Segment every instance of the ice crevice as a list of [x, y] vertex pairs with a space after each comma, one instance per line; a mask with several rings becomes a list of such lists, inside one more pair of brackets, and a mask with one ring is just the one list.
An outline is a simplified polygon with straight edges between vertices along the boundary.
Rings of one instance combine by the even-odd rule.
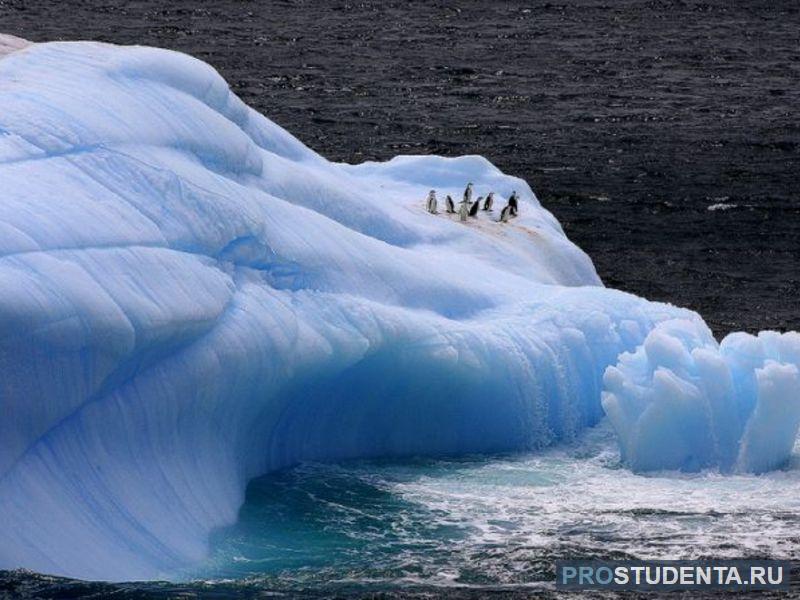
[[[0, 566], [97, 579], [166, 578], [207, 556], [210, 531], [235, 521], [249, 479], [304, 460], [531, 450], [571, 438], [607, 415], [619, 435], [624, 463], [636, 470], [671, 469], [761, 472], [784, 464], [798, 430], [798, 334], [733, 334], [718, 344], [696, 313], [603, 287], [588, 256], [574, 245], [524, 181], [504, 174], [482, 157], [409, 156], [359, 165], [332, 164], [239, 100], [210, 66], [184, 55], [156, 49], [80, 43], [13, 44], [20, 49], [0, 59], [0, 284]], [[424, 212], [424, 199], [431, 188], [459, 199], [466, 181], [475, 183], [476, 195], [494, 191], [499, 205], [515, 190], [520, 194], [520, 216], [503, 225], [483, 214], [468, 222]]]

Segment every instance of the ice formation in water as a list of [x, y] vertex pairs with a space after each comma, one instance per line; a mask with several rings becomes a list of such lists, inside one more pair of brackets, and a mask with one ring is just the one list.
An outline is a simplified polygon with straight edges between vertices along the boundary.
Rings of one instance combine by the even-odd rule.
[[[601, 419], [602, 374], [623, 352], [650, 353], [646, 337], [658, 323], [679, 318], [711, 345], [701, 319], [692, 312], [603, 288], [588, 257], [570, 241], [523, 181], [503, 174], [483, 158], [406, 157], [355, 166], [328, 162], [240, 101], [211, 67], [188, 56], [161, 50], [86, 43], [23, 44], [0, 63], [0, 568], [20, 567], [87, 578], [129, 579], [158, 577], [206, 556], [209, 531], [235, 521], [249, 479], [297, 461], [373, 456], [481, 452], [536, 448], [571, 436]], [[790, 376], [768, 350], [763, 361], [735, 363], [736, 400], [755, 405], [744, 432], [741, 465], [757, 470], [778, 462], [786, 449], [770, 442], [781, 390]], [[495, 190], [497, 207], [517, 189], [521, 215], [502, 225], [481, 215], [462, 224], [455, 215], [426, 213], [424, 200], [430, 188], [457, 198], [470, 179], [478, 196]], [[650, 396], [630, 397], [612, 386], [624, 440], [645, 429], [625, 402], [656, 402]], [[650, 372], [622, 359], [618, 378], [647, 386]], [[679, 461], [639, 460], [646, 452], [622, 443], [636, 468], [676, 466]], [[648, 430], [662, 436], [673, 422], [669, 414]], [[751, 363], [762, 393], [745, 375]], [[687, 382], [697, 375], [672, 370]], [[653, 359], [670, 365], [664, 352]]]
[[718, 345], [708, 329], [694, 323], [675, 319], [657, 325], [635, 352], [622, 354], [617, 365], [608, 368], [604, 377], [603, 406], [618, 435], [624, 461], [635, 470], [674, 469], [695, 470], [717, 466], [724, 471], [762, 472], [782, 466], [791, 454], [800, 425], [800, 333], [761, 332], [757, 337], [742, 333], [730, 334]]

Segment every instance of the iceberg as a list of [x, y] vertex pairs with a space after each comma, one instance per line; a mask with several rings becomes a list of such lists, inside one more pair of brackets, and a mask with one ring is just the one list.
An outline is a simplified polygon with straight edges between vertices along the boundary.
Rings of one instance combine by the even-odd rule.
[[[786, 461], [796, 431], [798, 346], [796, 335], [729, 336], [718, 348], [698, 314], [603, 287], [590, 260], [567, 236], [524, 181], [504, 174], [483, 157], [402, 156], [384, 163], [336, 164], [325, 160], [271, 121], [244, 105], [211, 66], [183, 54], [157, 49], [82, 42], [27, 45], [10, 41], [0, 66], [0, 566], [91, 579], [127, 580], [166, 577], [206, 557], [210, 531], [235, 522], [248, 480], [299, 461], [536, 449], [573, 436], [604, 418], [604, 405], [621, 439], [624, 458], [635, 469], [722, 467], [761, 471]], [[484, 214], [467, 222], [424, 210], [428, 189], [459, 198], [467, 180], [480, 195], [494, 190], [497, 207], [517, 191], [521, 214], [506, 224]], [[684, 422], [692, 425], [678, 449], [671, 445]]]

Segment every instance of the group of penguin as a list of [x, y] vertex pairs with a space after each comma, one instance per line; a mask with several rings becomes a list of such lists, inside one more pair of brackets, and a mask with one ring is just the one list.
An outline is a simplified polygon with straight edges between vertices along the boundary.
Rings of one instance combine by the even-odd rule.
[[[473, 184], [470, 182], [466, 187], [462, 200], [457, 211], [453, 200], [451, 196], [447, 195], [445, 201], [447, 213], [458, 214], [462, 222], [466, 222], [468, 217], [477, 218], [482, 205], [482, 211], [493, 211], [494, 192], [489, 192], [486, 197], [480, 196], [472, 203]], [[518, 216], [518, 199], [517, 192], [513, 191], [506, 206], [501, 210], [499, 222], [506, 222], [512, 217]], [[436, 193], [435, 190], [431, 190], [428, 195], [426, 206], [428, 212], [432, 214], [438, 214]]]

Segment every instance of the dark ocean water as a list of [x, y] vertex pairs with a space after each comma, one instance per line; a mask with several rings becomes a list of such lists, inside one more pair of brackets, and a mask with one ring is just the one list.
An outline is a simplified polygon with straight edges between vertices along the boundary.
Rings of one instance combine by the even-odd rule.
[[[588, 252], [607, 285], [699, 310], [718, 335], [734, 330], [799, 329], [800, 259], [800, 4], [787, 1], [690, 1], [438, 2], [186, 1], [79, 2], [0, 0], [0, 30], [37, 41], [86, 39], [161, 46], [187, 52], [214, 65], [244, 100], [330, 159], [352, 162], [389, 158], [399, 153], [483, 154], [505, 171], [525, 178], [575, 242]], [[554, 558], [566, 556], [682, 556], [695, 550], [709, 556], [763, 556], [800, 560], [800, 509], [796, 501], [798, 465], [766, 482], [756, 478], [683, 480], [636, 478], [617, 469], [610, 440], [545, 455], [415, 463], [301, 467], [253, 482], [239, 524], [215, 536], [211, 561], [186, 577], [214, 583], [111, 585], [68, 581], [22, 572], [0, 574], [0, 597], [103, 597], [128, 598], [311, 596], [451, 596], [458, 597], [552, 595], [546, 586]]]

